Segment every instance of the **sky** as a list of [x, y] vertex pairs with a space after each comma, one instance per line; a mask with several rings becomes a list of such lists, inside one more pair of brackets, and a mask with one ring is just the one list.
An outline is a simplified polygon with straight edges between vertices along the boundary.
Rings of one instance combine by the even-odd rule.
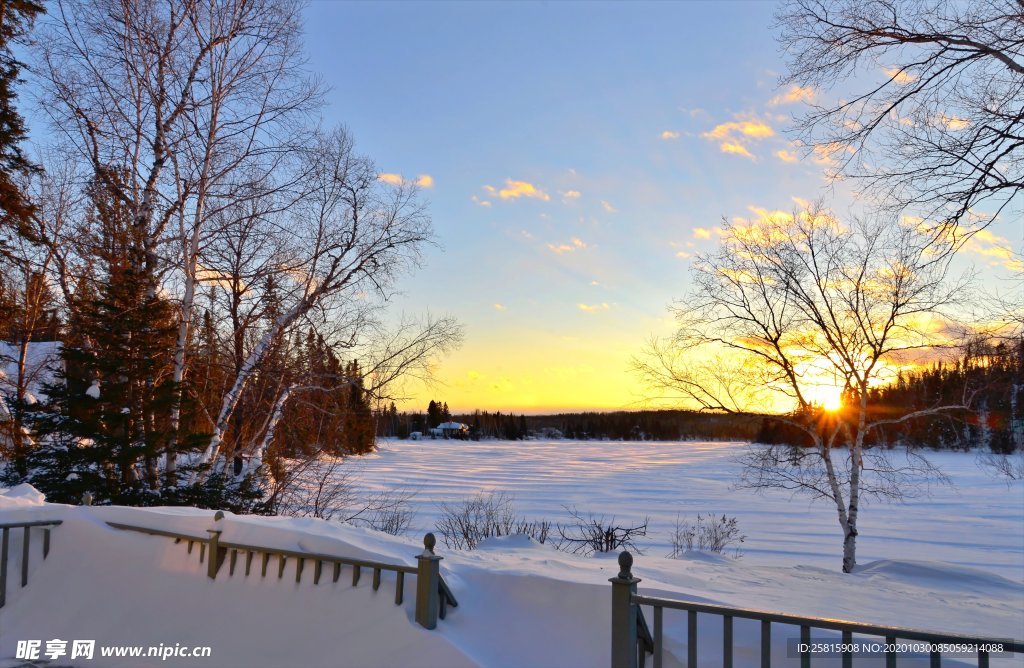
[[[410, 386], [404, 408], [423, 410], [430, 398], [446, 401], [455, 412], [479, 409], [537, 413], [573, 409], [632, 409], [647, 406], [650, 393], [631, 370], [631, 362], [651, 336], [670, 333], [667, 305], [688, 291], [688, 268], [695, 253], [713, 249], [722, 218], [751, 217], [764, 210], [792, 211], [801, 202], [819, 200], [841, 212], [855, 205], [848, 187], [827, 183], [824, 163], [800, 156], [788, 127], [817, 91], [778, 86], [785, 66], [773, 26], [774, 3], [460, 2], [313, 2], [305, 15], [310, 66], [330, 88], [323, 121], [347, 125], [361, 151], [374, 158], [383, 178], [419, 182], [439, 243], [425, 254], [425, 266], [401, 282], [393, 307], [396, 311], [453, 315], [466, 327], [463, 347], [438, 363], [434, 387]], [[997, 225], [990, 245], [1020, 244], [1020, 233]], [[976, 260], [998, 272], [1001, 259], [981, 247]]]

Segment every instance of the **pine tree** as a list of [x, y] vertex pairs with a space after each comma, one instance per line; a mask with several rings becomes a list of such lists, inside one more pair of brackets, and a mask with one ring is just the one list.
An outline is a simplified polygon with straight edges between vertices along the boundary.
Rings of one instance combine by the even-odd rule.
[[148, 488], [158, 487], [156, 460], [167, 443], [169, 414], [174, 390], [169, 374], [175, 331], [172, 305], [156, 291], [156, 279], [143, 259], [144, 250], [128, 213], [101, 191], [93, 195], [99, 228], [95, 244], [102, 272], [79, 300], [62, 353], [65, 370], [61, 382], [48, 388], [49, 406], [34, 415], [40, 445], [29, 454], [29, 480], [54, 501], [76, 502], [87, 489], [99, 500], [129, 502]]

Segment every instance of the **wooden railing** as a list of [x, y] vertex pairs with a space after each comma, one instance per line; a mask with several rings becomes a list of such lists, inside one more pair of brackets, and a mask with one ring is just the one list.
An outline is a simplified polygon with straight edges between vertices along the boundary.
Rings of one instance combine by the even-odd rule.
[[[260, 557], [258, 564], [261, 577], [266, 577], [272, 559], [276, 560], [278, 579], [283, 578], [287, 562], [291, 560], [295, 565], [295, 582], [300, 582], [307, 562], [311, 562], [313, 569], [313, 584], [318, 586], [323, 578], [325, 565], [330, 568], [331, 583], [338, 582], [344, 565], [352, 569], [351, 582], [353, 587], [358, 585], [364, 570], [372, 572], [372, 589], [378, 591], [383, 571], [395, 573], [395, 588], [394, 603], [401, 606], [404, 598], [405, 576], [409, 574], [417, 577], [415, 616], [417, 623], [428, 629], [436, 628], [437, 620], [445, 618], [448, 606], [457, 607], [457, 601], [440, 574], [439, 563], [442, 558], [434, 554], [436, 539], [430, 532], [424, 536], [424, 552], [416, 556], [418, 563], [416, 567], [334, 555], [222, 541], [220, 529], [209, 529], [207, 537], [189, 535], [176, 532], [107, 521], [112, 528], [171, 538], [177, 543], [186, 543], [189, 555], [198, 544], [200, 564], [206, 562], [208, 578], [215, 579], [223, 564], [227, 560], [229, 577], [235, 573], [240, 557], [244, 557], [244, 576], [250, 576], [256, 555]], [[223, 513], [217, 511], [216, 520], [223, 519]]]
[[[973, 648], [980, 668], [987, 668], [992, 647], [1006, 654], [1024, 654], [1024, 643], [1014, 640], [946, 633], [868, 624], [835, 619], [802, 616], [724, 606], [699, 602], [638, 595], [635, 587], [641, 580], [632, 575], [632, 554], [624, 551], [619, 556], [620, 573], [609, 581], [613, 584], [611, 668], [634, 668], [644, 666], [646, 654], [653, 654], [654, 668], [662, 668], [664, 647], [663, 618], [665, 609], [687, 611], [687, 668], [696, 668], [698, 643], [697, 618], [699, 613], [722, 617], [723, 632], [722, 661], [714, 664], [729, 668], [733, 667], [733, 619], [738, 618], [760, 621], [760, 667], [771, 667], [771, 624], [789, 625], [800, 628], [800, 641], [796, 646], [801, 668], [811, 668], [811, 629], [823, 629], [841, 632], [841, 638], [827, 644], [838, 645], [843, 668], [851, 668], [853, 664], [854, 633], [859, 635], [857, 645], [877, 644], [885, 656], [886, 668], [896, 668], [901, 640], [913, 642], [903, 644], [927, 646], [931, 668], [941, 668], [942, 647]], [[653, 635], [649, 630], [642, 609], [644, 605], [652, 606], [654, 623]], [[861, 640], [860, 635], [885, 639], [877, 643], [871, 643]]]
[[6, 598], [10, 544], [11, 540], [10, 533], [12, 529], [22, 529], [21, 560], [21, 587], [25, 587], [28, 582], [31, 537], [33, 529], [41, 529], [43, 533], [42, 554], [44, 561], [49, 554], [50, 546], [51, 528], [61, 524], [62, 520], [43, 520], [37, 521], [6, 523], [0, 524], [0, 608], [6, 604]]

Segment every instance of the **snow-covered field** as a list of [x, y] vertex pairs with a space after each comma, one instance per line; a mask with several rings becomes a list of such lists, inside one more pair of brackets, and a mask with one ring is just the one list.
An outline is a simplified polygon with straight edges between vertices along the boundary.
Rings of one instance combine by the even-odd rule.
[[[860, 569], [850, 576], [839, 573], [839, 540], [830, 508], [780, 494], [757, 496], [733, 490], [735, 444], [525, 442], [386, 442], [379, 453], [360, 461], [359, 483], [368, 490], [398, 487], [417, 489], [415, 530], [405, 539], [312, 519], [228, 517], [219, 522], [224, 540], [413, 564], [421, 545], [418, 534], [432, 527], [438, 501], [456, 501], [484, 489], [512, 493], [522, 514], [559, 521], [563, 503], [627, 520], [649, 514], [652, 529], [634, 566], [641, 593], [668, 595], [745, 607], [999, 637], [1024, 638], [1024, 488], [993, 480], [975, 468], [973, 455], [947, 453], [935, 456], [957, 487], [900, 506], [872, 505], [863, 513]], [[211, 512], [189, 509], [74, 508], [42, 503], [27, 489], [0, 493], [0, 522], [57, 518], [65, 522], [54, 531], [49, 560], [32, 559], [29, 587], [10, 585], [7, 605], [0, 610], [0, 666], [12, 665], [17, 639], [95, 639], [98, 645], [209, 645], [210, 659], [93, 659], [76, 665], [289, 666], [608, 666], [611, 591], [607, 579], [618, 570], [613, 558], [579, 558], [514, 537], [488, 541], [480, 551], [460, 553], [440, 548], [442, 572], [461, 604], [431, 632], [413, 623], [413, 579], [402, 607], [393, 606], [393, 581], [387, 577], [376, 594], [366, 576], [355, 589], [344, 575], [338, 583], [313, 585], [310, 567], [296, 584], [291, 564], [284, 579], [220, 575], [210, 582], [197, 558], [171, 540], [109, 529], [107, 520], [202, 535], [215, 524]], [[667, 560], [667, 531], [677, 512], [694, 516], [699, 510], [736, 515], [747, 538], [741, 560], [699, 555]], [[720, 620], [701, 614], [700, 665], [721, 665]], [[681, 666], [685, 655], [685, 614], [666, 612], [667, 666]], [[758, 625], [736, 621], [736, 666], [758, 666]], [[797, 665], [784, 649], [798, 629], [774, 626], [773, 665]], [[1021, 658], [994, 658], [992, 666], [1021, 666]], [[974, 666], [974, 659], [947, 658], [943, 666]], [[19, 568], [20, 548], [16, 535], [12, 545], [12, 569]], [[857, 660], [857, 666], [881, 666], [880, 659]], [[838, 665], [837, 659], [815, 660], [814, 666]]]
[[[740, 470], [734, 458], [747, 445], [735, 443], [666, 442], [490, 441], [426, 440], [422, 441], [383, 441], [377, 453], [352, 462], [358, 485], [366, 492], [393, 489], [415, 491], [413, 534], [431, 530], [440, 514], [439, 504], [468, 498], [477, 492], [497, 491], [513, 495], [518, 512], [530, 519], [569, 520], [564, 506], [617, 518], [622, 525], [651, 517], [647, 537], [637, 542], [646, 555], [637, 559], [637, 569], [642, 572], [649, 557], [663, 557], [670, 553], [670, 536], [677, 514], [695, 520], [698, 512], [734, 515], [747, 538], [742, 547], [744, 563], [783, 566], [808, 565], [836, 571], [841, 565], [841, 536], [833, 504], [779, 491], [762, 494], [733, 488]], [[1024, 484], [1010, 486], [978, 468], [973, 453], [935, 452], [926, 456], [950, 478], [954, 486], [933, 488], [930, 498], [916, 498], [900, 504], [865, 501], [859, 521], [858, 562], [863, 564], [882, 559], [927, 559], [980, 568], [1020, 582], [1024, 581]]]

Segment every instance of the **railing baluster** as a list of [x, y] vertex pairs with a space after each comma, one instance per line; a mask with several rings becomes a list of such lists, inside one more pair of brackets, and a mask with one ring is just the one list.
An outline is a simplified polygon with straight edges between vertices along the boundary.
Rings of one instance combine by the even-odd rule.
[[283, 553], [279, 553], [279, 557], [278, 574], [279, 579], [283, 578], [284, 571], [287, 557]]
[[249, 577], [251, 570], [251, 565], [253, 560], [254, 554], [253, 550], [248, 550], [247, 552], [245, 570], [245, 575]]
[[653, 611], [654, 621], [653, 642], [654, 646], [653, 659], [653, 664], [654, 668], [662, 668], [663, 664], [663, 608], [659, 606], [654, 606]]
[[357, 586], [360, 579], [361, 569], [359, 565], [353, 565], [352, 585], [353, 587]]
[[983, 650], [979, 650], [978, 655], [978, 664], [979, 668], [989, 668], [989, 653]]
[[314, 585], [318, 585], [321, 577], [323, 561], [319, 559], [315, 560], [314, 573]]
[[235, 570], [237, 559], [238, 550], [232, 549], [231, 552], [229, 564], [229, 577], [233, 575]]
[[335, 583], [339, 580], [341, 569], [341, 562], [334, 562], [333, 569], [333, 582]]
[[896, 638], [892, 636], [885, 636], [885, 642], [887, 646], [886, 657], [886, 668], [896, 668], [896, 654], [890, 646], [895, 644]]
[[9, 543], [9, 528], [2, 528], [2, 538], [0, 538], [0, 608], [5, 604], [7, 584], [8, 559]]
[[301, 577], [304, 567], [305, 559], [299, 558], [298, 557], [296, 565], [295, 578], [296, 583], [301, 583]]
[[761, 623], [761, 668], [770, 668], [771, 662], [770, 653], [771, 655], [771, 622], [764, 619]]
[[402, 604], [404, 597], [404, 581], [405, 573], [399, 570], [396, 574], [396, 581], [395, 604], [400, 605]]
[[[805, 645], [810, 644], [810, 627], [803, 624], [800, 628], [800, 642]], [[810, 653], [808, 649], [804, 649], [800, 654], [801, 668], [810, 668]]]
[[733, 617], [730, 615], [723, 615], [723, 668], [732, 668], [733, 664]]
[[50, 547], [51, 533], [51, 529], [47, 528], [44, 528], [43, 553], [43, 559], [45, 560], [48, 556], [49, 551]]
[[268, 552], [263, 552], [261, 555], [261, 576], [266, 578], [267, 571], [270, 555]]
[[852, 646], [853, 637], [851, 631], [842, 631], [842, 644], [846, 646], [842, 654], [842, 668], [852, 668], [852, 653], [849, 648]]
[[200, 563], [204, 562], [206, 551], [206, 542], [200, 542], [200, 550], [199, 559]]
[[933, 650], [930, 653], [930, 668], [941, 668], [941, 652]]
[[193, 549], [194, 541], [190, 540], [189, 540], [187, 544], [187, 554], [191, 554]]
[[697, 664], [697, 613], [694, 611], [688, 611], [687, 630], [687, 668], [695, 668]]
[[380, 585], [381, 569], [379, 568], [373, 568], [373, 574], [372, 587], [374, 591], [378, 590]]
[[23, 530], [23, 534], [21, 580], [21, 586], [24, 587], [27, 585], [28, 575], [28, 566], [30, 551], [30, 527], [25, 526]]

